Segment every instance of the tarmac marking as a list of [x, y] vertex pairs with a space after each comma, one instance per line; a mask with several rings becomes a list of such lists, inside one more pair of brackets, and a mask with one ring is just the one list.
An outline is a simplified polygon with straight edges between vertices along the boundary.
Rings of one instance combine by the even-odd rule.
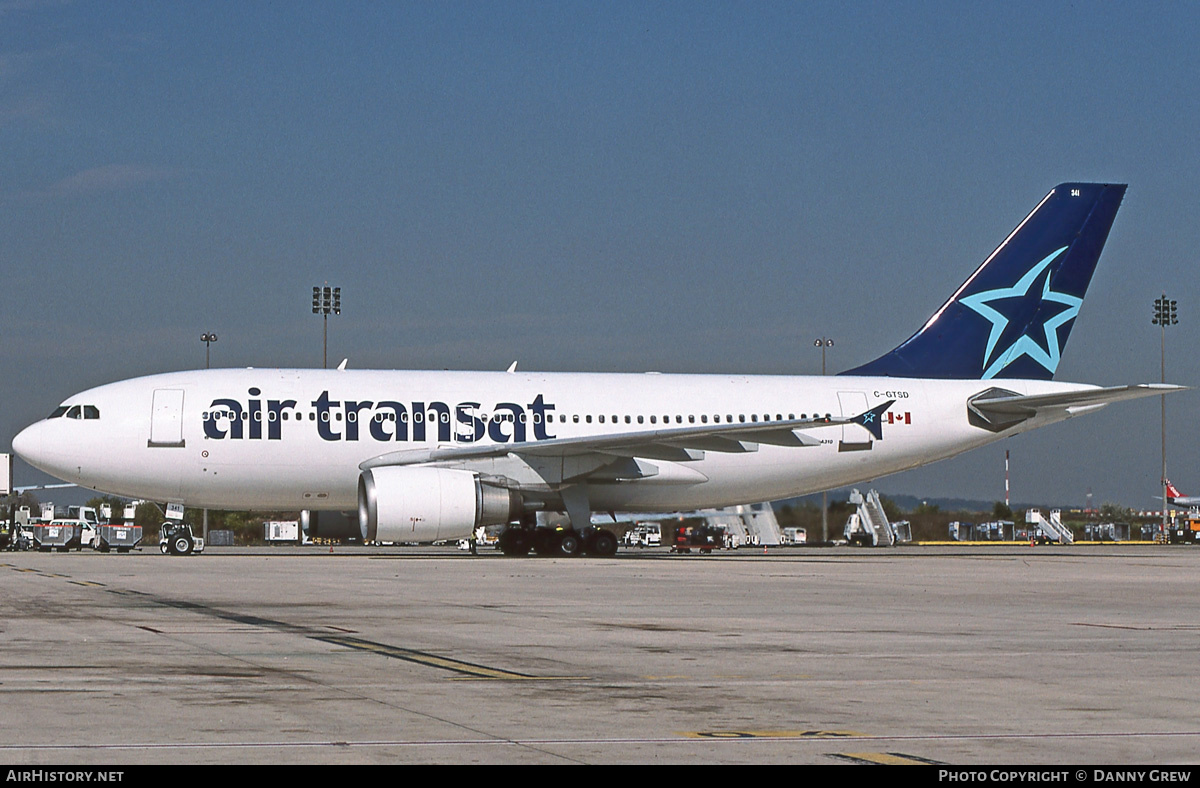
[[1187, 631], [1200, 629], [1200, 625], [1181, 625], [1157, 626], [1142, 626], [1094, 623], [1074, 622], [1071, 624], [1075, 626], [1138, 631]]
[[844, 730], [810, 730], [788, 731], [755, 731], [734, 730], [730, 731], [714, 731], [678, 732], [682, 737], [689, 738], [718, 739], [800, 739], [864, 737], [868, 735], [856, 731]]
[[[355, 637], [332, 635], [305, 627], [244, 614], [240, 614], [185, 601], [153, 597], [154, 601], [165, 606], [186, 610], [221, 619], [247, 625], [271, 629], [357, 650], [366, 651], [414, 663], [449, 671], [460, 676], [475, 679], [506, 680], [546, 680], [545, 678], [476, 664], [415, 650], [402, 648]], [[564, 677], [553, 677], [559, 681]]]
[[834, 757], [854, 763], [877, 765], [943, 765], [943, 762], [895, 752], [885, 752], [881, 753], [833, 753]]
[[92, 581], [86, 581], [68, 580], [70, 583], [82, 586], [95, 587], [103, 587], [106, 585], [101, 583]]
[[309, 635], [313, 639], [358, 650], [367, 651], [389, 657], [450, 671], [475, 678], [513, 680], [528, 680], [540, 678], [535, 676], [489, 667], [419, 651], [392, 646], [354, 637], [325, 635]]

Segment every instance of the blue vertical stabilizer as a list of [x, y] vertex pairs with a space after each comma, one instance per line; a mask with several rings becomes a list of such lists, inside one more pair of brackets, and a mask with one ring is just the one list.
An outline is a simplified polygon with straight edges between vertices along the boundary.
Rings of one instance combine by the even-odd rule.
[[1017, 378], [1026, 379], [1052, 379], [1127, 186], [1068, 182], [1055, 187], [920, 330], [897, 348], [873, 361], [841, 374], [850, 375], [965, 379]]

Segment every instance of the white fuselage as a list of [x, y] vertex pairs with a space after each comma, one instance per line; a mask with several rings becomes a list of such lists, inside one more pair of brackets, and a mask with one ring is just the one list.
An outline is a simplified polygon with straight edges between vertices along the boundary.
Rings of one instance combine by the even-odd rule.
[[[209, 508], [348, 510], [356, 508], [360, 462], [402, 450], [650, 431], [715, 423], [736, 424], [825, 415], [851, 416], [893, 399], [877, 441], [859, 424], [835, 425], [802, 430], [821, 445], [786, 447], [764, 444], [747, 453], [708, 451], [698, 460], [659, 463], [659, 475], [643, 479], [589, 484], [589, 502], [594, 511], [676, 511], [779, 499], [864, 481], [939, 460], [1037, 426], [1067, 418], [1067, 412], [1031, 419], [1007, 431], [993, 432], [968, 423], [967, 399], [997, 385], [1021, 395], [1083, 390], [1095, 387], [1042, 381], [708, 375], [231, 369], [168, 373], [119, 382], [81, 392], [62, 404], [91, 406], [94, 418], [50, 418], [32, 425], [13, 440], [14, 450], [32, 465], [66, 481], [112, 494]], [[492, 462], [504, 474], [503, 460]]]

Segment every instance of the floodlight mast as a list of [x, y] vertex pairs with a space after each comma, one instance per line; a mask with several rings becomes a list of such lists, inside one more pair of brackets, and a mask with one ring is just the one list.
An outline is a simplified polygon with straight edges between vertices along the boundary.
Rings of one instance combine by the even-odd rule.
[[218, 338], [215, 332], [206, 332], [201, 335], [200, 340], [206, 344], [206, 369], [210, 369], [210, 346], [212, 342], [216, 342]]
[[[1165, 291], [1160, 298], [1154, 301], [1155, 313], [1151, 323], [1160, 327], [1161, 340], [1160, 351], [1161, 382], [1165, 383], [1165, 328], [1169, 325], [1177, 325], [1177, 301], [1167, 299]], [[1163, 504], [1162, 515], [1162, 537], [1166, 538], [1168, 519], [1168, 507], [1165, 438], [1166, 434], [1165, 395], [1160, 397], [1161, 407], [1161, 475], [1162, 499]]]
[[328, 317], [331, 313], [340, 316], [341, 287], [330, 288], [327, 283], [323, 286], [313, 286], [312, 291], [312, 313], [323, 315], [323, 368], [327, 368], [327, 335]]

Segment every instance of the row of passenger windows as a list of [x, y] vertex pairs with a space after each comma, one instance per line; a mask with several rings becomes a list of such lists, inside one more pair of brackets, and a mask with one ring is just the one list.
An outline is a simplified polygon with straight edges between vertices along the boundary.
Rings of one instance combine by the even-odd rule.
[[99, 419], [99, 411], [97, 407], [89, 405], [78, 405], [72, 406], [60, 405], [47, 418], [52, 419], [62, 417], [76, 419]]
[[[760, 414], [714, 415], [703, 414], [697, 415], [686, 415], [661, 415], [661, 423], [665, 425], [673, 424], [709, 424], [783, 421], [783, 414], [776, 414], [773, 420], [770, 414]], [[613, 416], [587, 414], [583, 415], [576, 414], [569, 417], [572, 423], [590, 423], [634, 424], [660, 424], [659, 415]], [[491, 420], [502, 422], [541, 423], [541, 414], [534, 413], [530, 418], [524, 412], [517, 417], [510, 413], [494, 415]], [[235, 417], [231, 411], [204, 412], [203, 417], [205, 421], [222, 418], [231, 419]], [[450, 413], [430, 411], [429, 420], [450, 423]], [[255, 411], [252, 416], [249, 412], [242, 412], [239, 418], [244, 421], [263, 421], [262, 411]], [[372, 417], [375, 422], [396, 421], [396, 414], [377, 412]], [[289, 421], [290, 412], [284, 411], [280, 414], [270, 410], [266, 419], [273, 422], [279, 418]], [[420, 423], [426, 420], [424, 413], [419, 411], [413, 414], [413, 421]], [[357, 421], [357, 412], [346, 413], [346, 421]], [[410, 417], [403, 411], [398, 417], [401, 422], [407, 423]], [[321, 415], [321, 421], [330, 421], [330, 411], [324, 411]], [[344, 416], [341, 412], [334, 412], [332, 418], [340, 422]], [[568, 416], [562, 413], [558, 417], [559, 423], [567, 423]], [[316, 421], [316, 412], [309, 412], [308, 421]], [[791, 420], [797, 419], [795, 413], [788, 413], [786, 419]], [[554, 415], [547, 416], [547, 423], [554, 423]], [[488, 422], [487, 415], [479, 414], [481, 421]], [[296, 414], [296, 420], [303, 420], [303, 414]], [[808, 418], [807, 414], [800, 414], [799, 419]], [[52, 418], [63, 414], [56, 411]], [[813, 418], [821, 418], [820, 414], [814, 414]], [[98, 418], [98, 414], [85, 417]], [[825, 414], [825, 418], [829, 418], [831, 414]]]

